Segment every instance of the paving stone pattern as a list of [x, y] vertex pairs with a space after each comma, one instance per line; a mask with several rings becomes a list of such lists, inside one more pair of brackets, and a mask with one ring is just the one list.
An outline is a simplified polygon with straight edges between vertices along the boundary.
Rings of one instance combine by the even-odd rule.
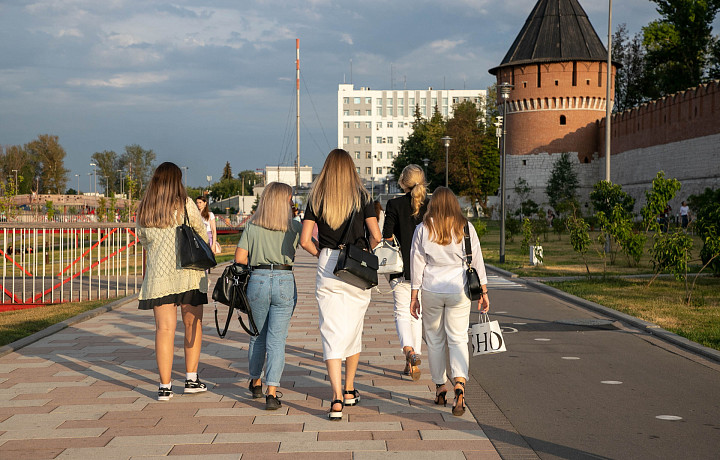
[[[417, 383], [402, 375], [404, 363], [395, 330], [391, 294], [374, 292], [365, 320], [362, 355], [355, 385], [363, 397], [359, 405], [345, 408], [342, 422], [330, 422], [326, 416], [331, 394], [322, 355], [315, 296], [315, 259], [299, 250], [295, 272], [298, 286], [298, 301], [287, 342], [286, 365], [282, 381], [282, 409], [275, 411], [264, 411], [264, 398], [253, 400], [247, 388], [247, 336], [235, 321], [225, 339], [219, 339], [215, 331], [213, 303], [205, 307], [204, 340], [199, 373], [210, 389], [207, 393], [183, 395], [184, 363], [181, 338], [182, 324], [178, 324], [173, 380], [175, 395], [169, 402], [156, 402], [158, 379], [154, 354], [154, 324], [151, 312], [137, 310], [137, 300], [73, 326], [0, 358], [0, 459], [148, 459], [166, 457], [197, 459], [321, 459], [499, 459], [498, 453], [469, 410], [461, 417], [453, 417], [451, 408], [433, 405], [434, 386], [430, 380], [427, 362], [422, 364], [423, 375]], [[215, 268], [210, 278], [212, 287], [222, 268]], [[384, 291], [390, 289], [385, 281], [380, 282]]]

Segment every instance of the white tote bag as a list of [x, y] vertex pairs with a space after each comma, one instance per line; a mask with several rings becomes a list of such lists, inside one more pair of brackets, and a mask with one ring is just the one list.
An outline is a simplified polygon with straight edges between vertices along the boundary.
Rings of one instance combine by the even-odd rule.
[[498, 321], [490, 321], [488, 314], [481, 314], [480, 317], [481, 322], [472, 325], [470, 335], [470, 342], [472, 349], [472, 355], [475, 356], [487, 354], [498, 353], [506, 351], [506, 347]]
[[393, 243], [391, 244], [386, 240], [382, 240], [373, 250], [374, 255], [378, 256], [378, 274], [394, 274], [403, 273], [404, 267], [399, 245], [396, 238], [393, 235]]

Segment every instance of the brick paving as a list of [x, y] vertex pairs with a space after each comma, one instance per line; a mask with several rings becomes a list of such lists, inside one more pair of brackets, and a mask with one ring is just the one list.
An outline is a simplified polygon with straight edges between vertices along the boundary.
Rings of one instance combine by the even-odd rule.
[[[433, 405], [434, 390], [426, 361], [422, 364], [423, 375], [417, 383], [402, 374], [404, 364], [395, 330], [391, 295], [374, 292], [365, 320], [362, 354], [355, 385], [363, 397], [359, 405], [345, 408], [342, 422], [330, 422], [326, 416], [331, 394], [322, 357], [315, 297], [315, 259], [299, 250], [295, 272], [298, 286], [298, 304], [291, 323], [286, 352], [286, 365], [281, 385], [283, 407], [276, 411], [264, 411], [264, 399], [253, 400], [247, 388], [247, 337], [235, 320], [225, 340], [215, 334], [213, 302], [205, 307], [204, 338], [199, 374], [210, 389], [205, 393], [183, 396], [184, 364], [179, 323], [173, 378], [176, 394], [169, 402], [156, 402], [157, 374], [154, 353], [154, 324], [151, 312], [138, 311], [136, 300], [54, 334], [0, 358], [0, 459], [148, 459], [166, 457], [182, 459], [284, 459], [444, 459], [497, 459], [501, 458], [469, 409], [462, 418], [451, 415], [451, 408]], [[214, 269], [211, 286], [222, 269]], [[382, 290], [390, 289], [383, 280]]]

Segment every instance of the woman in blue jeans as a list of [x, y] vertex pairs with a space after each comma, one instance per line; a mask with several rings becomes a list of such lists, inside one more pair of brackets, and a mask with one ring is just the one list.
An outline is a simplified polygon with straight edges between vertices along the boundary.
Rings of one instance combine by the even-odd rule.
[[258, 337], [251, 337], [249, 345], [249, 387], [253, 398], [261, 398], [263, 394], [261, 376], [265, 366], [266, 400], [266, 410], [276, 410], [282, 406], [277, 392], [285, 363], [285, 345], [290, 322], [297, 300], [296, 286], [292, 268], [302, 226], [300, 222], [294, 220], [291, 206], [292, 188], [284, 183], [272, 182], [264, 190], [255, 213], [246, 226], [236, 249], [235, 262], [250, 265], [252, 272], [247, 290], [247, 295], [255, 322], [260, 333]]

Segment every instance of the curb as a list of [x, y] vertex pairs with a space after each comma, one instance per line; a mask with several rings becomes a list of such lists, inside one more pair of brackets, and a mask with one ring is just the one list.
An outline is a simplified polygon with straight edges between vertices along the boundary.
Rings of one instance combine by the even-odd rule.
[[496, 273], [509, 278], [519, 279], [519, 276], [516, 274], [500, 268], [493, 266], [494, 265], [485, 264], [486, 269], [490, 269], [491, 271], [496, 272]]
[[555, 297], [585, 308], [616, 319], [682, 348], [704, 357], [720, 363], [720, 351], [701, 345], [677, 334], [668, 331], [655, 324], [618, 311], [602, 305], [573, 295], [540, 282], [520, 278], [516, 276], [516, 280], [528, 286], [547, 293]]
[[132, 294], [132, 295], [119, 299], [95, 309], [84, 312], [48, 327], [42, 330], [13, 342], [4, 346], [0, 347], [0, 357], [18, 350], [44, 338], [54, 334], [66, 328], [78, 323], [83, 322], [107, 312], [118, 308], [138, 299], [137, 298], [138, 294]]

